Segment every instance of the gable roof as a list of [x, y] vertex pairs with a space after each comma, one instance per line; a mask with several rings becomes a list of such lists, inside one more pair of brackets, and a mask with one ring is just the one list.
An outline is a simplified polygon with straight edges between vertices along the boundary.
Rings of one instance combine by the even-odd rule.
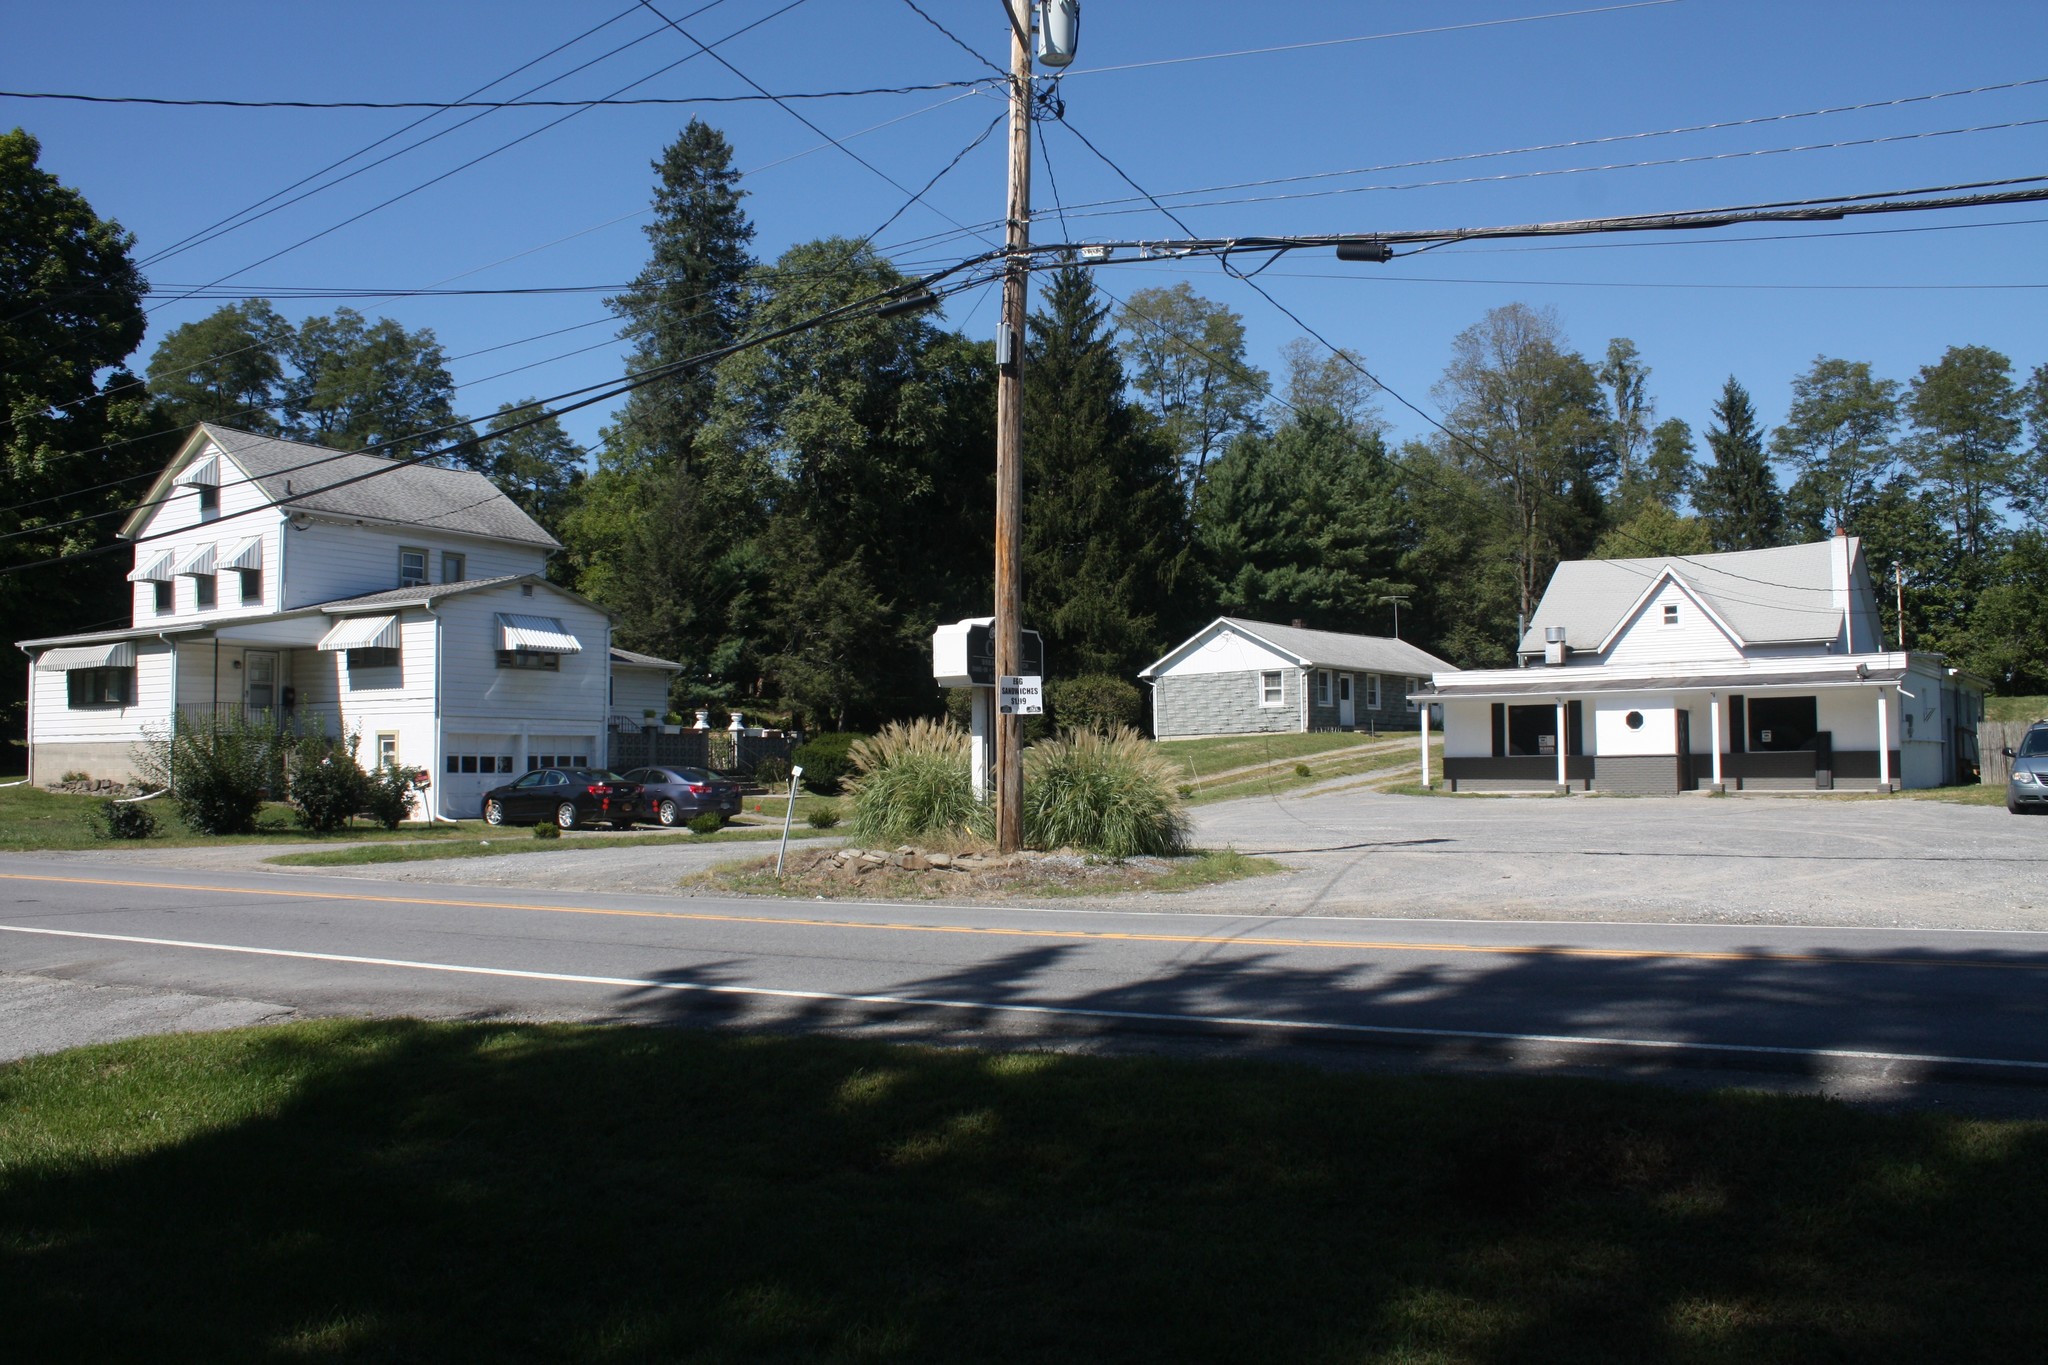
[[1453, 665], [1404, 641], [1386, 637], [1323, 631], [1227, 617], [1220, 617], [1143, 670], [1138, 676], [1150, 677], [1222, 626], [1266, 645], [1291, 658], [1299, 666], [1423, 676], [1438, 672], [1455, 671]]
[[561, 545], [487, 478], [473, 471], [406, 463], [379, 455], [336, 451], [331, 448], [248, 433], [203, 422], [120, 530], [123, 537], [137, 534], [181, 467], [204, 460], [208, 441], [248, 474], [267, 500], [312, 514], [419, 527], [556, 550]]
[[[1843, 627], [1843, 602], [1836, 595], [1837, 538], [1778, 548], [1687, 556], [1569, 561], [1558, 565], [1520, 643], [1522, 654], [1541, 654], [1549, 627], [1563, 627], [1572, 650], [1589, 653], [1604, 649], [1616, 631], [1667, 577], [1676, 581], [1748, 645], [1800, 643], [1835, 639]], [[1848, 552], [1852, 565], [1861, 559], [1860, 541], [1850, 536]]]
[[516, 584], [530, 584], [580, 604], [609, 618], [616, 615], [600, 605], [537, 574], [514, 574], [448, 583], [414, 585], [315, 604], [300, 610], [317, 611], [331, 615], [370, 611], [424, 604], [433, 600]]
[[633, 667], [656, 668], [669, 671], [681, 672], [684, 666], [678, 662], [630, 651], [614, 645], [610, 647], [610, 655], [613, 663]]

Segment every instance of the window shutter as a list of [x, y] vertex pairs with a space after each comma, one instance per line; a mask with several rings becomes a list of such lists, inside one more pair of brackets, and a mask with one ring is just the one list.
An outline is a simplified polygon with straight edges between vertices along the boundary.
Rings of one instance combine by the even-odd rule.
[[1583, 754], [1582, 702], [1577, 700], [1567, 701], [1567, 746], [1566, 753], [1571, 756], [1579, 756]]
[[1506, 757], [1506, 708], [1504, 703], [1493, 703], [1491, 709], [1491, 726], [1492, 756], [1497, 757]]

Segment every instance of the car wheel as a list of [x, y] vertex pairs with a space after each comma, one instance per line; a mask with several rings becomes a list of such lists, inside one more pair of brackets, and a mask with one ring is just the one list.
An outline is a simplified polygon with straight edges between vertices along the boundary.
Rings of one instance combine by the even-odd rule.
[[680, 812], [676, 803], [671, 799], [665, 799], [660, 802], [657, 812], [657, 817], [661, 825], [671, 827], [675, 826], [679, 822]]
[[578, 815], [575, 805], [571, 802], [562, 802], [557, 808], [555, 814], [555, 822], [562, 830], [568, 830], [576, 828], [578, 823]]
[[493, 826], [502, 826], [505, 822], [505, 814], [502, 804], [496, 800], [488, 800], [484, 803], [483, 818], [486, 824]]

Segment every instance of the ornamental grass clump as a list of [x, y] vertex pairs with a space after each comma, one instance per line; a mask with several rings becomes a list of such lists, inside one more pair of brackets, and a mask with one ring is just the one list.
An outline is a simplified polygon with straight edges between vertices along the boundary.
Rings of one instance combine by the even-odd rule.
[[848, 754], [853, 771], [843, 784], [853, 803], [851, 828], [855, 839], [871, 847], [959, 833], [967, 827], [979, 808], [972, 789], [969, 736], [949, 722], [921, 719], [887, 725], [878, 735], [856, 741]]
[[1106, 732], [1080, 730], [1032, 745], [1025, 753], [1023, 816], [1025, 843], [1039, 849], [1071, 848], [1112, 858], [1173, 854], [1185, 850], [1191, 827], [1176, 788], [1182, 773], [1134, 730], [1121, 726]]

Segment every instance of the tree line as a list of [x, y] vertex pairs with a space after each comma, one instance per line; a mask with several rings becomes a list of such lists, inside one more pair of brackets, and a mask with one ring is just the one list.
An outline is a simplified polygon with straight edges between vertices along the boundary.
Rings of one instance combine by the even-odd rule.
[[[1082, 267], [1046, 276], [1026, 336], [1024, 581], [1026, 621], [1046, 636], [1052, 674], [1126, 677], [1219, 613], [1375, 634], [1399, 633], [1462, 666], [1503, 665], [1557, 562], [1757, 548], [1817, 538], [1842, 525], [1864, 538], [1874, 573], [1900, 566], [1908, 646], [1938, 650], [2009, 691], [2048, 691], [2048, 364], [2023, 377], [1995, 350], [1956, 345], [1903, 383], [1875, 376], [1866, 362], [1822, 357], [1793, 381], [1786, 422], [1766, 432], [1746, 387], [1730, 376], [1701, 433], [1657, 409], [1648, 361], [1623, 337], [1593, 360], [1572, 348], [1554, 311], [1509, 303], [1460, 332], [1435, 393], [1440, 428], [1395, 447], [1362, 357], [1301, 340], [1282, 348], [1277, 376], [1249, 362], [1242, 318], [1183, 283], [1109, 298]], [[134, 499], [118, 480], [160, 468], [181, 427], [202, 419], [347, 449], [437, 450], [488, 475], [565, 544], [550, 574], [617, 613], [619, 644], [683, 662], [675, 703], [785, 716], [819, 728], [864, 727], [937, 709], [928, 645], [935, 624], [990, 610], [995, 352], [924, 315], [867, 316], [810, 328], [691, 367], [687, 362], [906, 282], [865, 240], [823, 238], [759, 261], [728, 142], [694, 119], [657, 160], [646, 266], [615, 299], [630, 372], [662, 371], [630, 394], [586, 453], [553, 421], [511, 429], [523, 415], [511, 403], [477, 427], [458, 414], [447, 360], [432, 332], [342, 310], [289, 323], [262, 299], [228, 306], [161, 339], [142, 379], [124, 368], [144, 330], [130, 238], [38, 166], [32, 137], [0, 137], [9, 296], [30, 305], [0, 327], [0, 396], [6, 401], [3, 555], [15, 564], [106, 542], [106, 523], [59, 524]], [[125, 567], [110, 557], [77, 574], [0, 577], [0, 601], [20, 634], [53, 634], [126, 619]], [[1891, 639], [1894, 593], [1881, 593]]]

